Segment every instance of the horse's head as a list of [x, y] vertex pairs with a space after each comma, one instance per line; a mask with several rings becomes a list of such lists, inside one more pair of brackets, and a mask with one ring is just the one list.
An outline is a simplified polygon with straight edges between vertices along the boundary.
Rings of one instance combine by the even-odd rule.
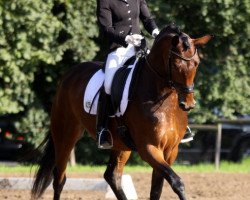
[[197, 50], [197, 46], [205, 44], [211, 39], [212, 35], [207, 35], [203, 37], [195, 39], [190, 38], [186, 33], [181, 32], [179, 28], [175, 26], [171, 25], [163, 29], [157, 37], [151, 51], [151, 58], [156, 59], [157, 57], [157, 66], [151, 66], [157, 74], [168, 82], [169, 86], [177, 91], [178, 95], [179, 106], [184, 110], [187, 111], [195, 107], [196, 102], [195, 102], [193, 93], [194, 89], [194, 80], [196, 73], [196, 71], [200, 61]]

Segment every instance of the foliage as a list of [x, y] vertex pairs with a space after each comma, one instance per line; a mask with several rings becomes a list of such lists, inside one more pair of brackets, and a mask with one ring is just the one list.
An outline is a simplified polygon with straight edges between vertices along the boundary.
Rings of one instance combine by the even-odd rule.
[[0, 115], [7, 114], [14, 114], [23, 113], [17, 124], [19, 130], [31, 132], [35, 135], [30, 138], [32, 143], [38, 143], [37, 138], [41, 138], [47, 130], [51, 103], [59, 77], [70, 67], [75, 63], [85, 60], [91, 60], [95, 55], [98, 48], [91, 38], [96, 37], [98, 32], [95, 23], [96, 20], [93, 14], [95, 11], [95, 0], [81, 2], [76, 0], [66, 1], [40, 0], [35, 1], [29, 0], [13, 0], [11, 1], [0, 1], [0, 56]]
[[1, 15], [0, 22], [1, 26], [0, 33], [0, 43], [1, 47], [0, 52], [1, 56], [0, 60], [1, 68], [1, 99], [0, 97], [1, 108], [0, 113], [16, 113], [24, 110], [26, 105], [27, 105], [33, 101], [35, 97], [34, 91], [32, 90], [31, 85], [34, 80], [34, 73], [40, 62], [45, 62], [51, 64], [55, 64], [59, 59], [60, 61], [63, 52], [61, 48], [57, 48], [55, 38], [59, 34], [59, 30], [62, 25], [51, 13], [50, 10], [53, 2], [39, 3], [35, 3], [32, 1], [26, 0], [28, 1], [1, 1], [0, 13]]

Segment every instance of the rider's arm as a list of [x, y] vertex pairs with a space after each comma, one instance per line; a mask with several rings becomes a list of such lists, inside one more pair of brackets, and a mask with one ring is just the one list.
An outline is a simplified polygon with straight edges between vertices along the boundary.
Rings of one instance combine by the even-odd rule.
[[148, 8], [147, 3], [146, 4], [145, 0], [140, 0], [140, 19], [143, 23], [144, 26], [148, 33], [152, 35], [154, 30], [158, 30], [158, 28], [155, 21], [151, 15]]
[[125, 41], [125, 35], [120, 34], [116, 32], [115, 33], [114, 27], [112, 21], [112, 15], [108, 1], [104, 0], [97, 0], [97, 18], [101, 28], [104, 33], [109, 39], [110, 40], [119, 44], [125, 47], [127, 46], [127, 43]]

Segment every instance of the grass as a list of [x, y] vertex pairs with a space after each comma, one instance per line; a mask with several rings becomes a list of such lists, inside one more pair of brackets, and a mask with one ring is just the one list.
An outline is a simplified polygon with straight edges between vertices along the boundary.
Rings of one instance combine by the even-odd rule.
[[[173, 165], [173, 169], [177, 172], [195, 172], [200, 173], [198, 172], [207, 173], [221, 172], [224, 173], [250, 173], [250, 158], [244, 160], [240, 163], [235, 163], [224, 161], [222, 161], [220, 167], [219, 171], [215, 170], [214, 164], [208, 163], [199, 164], [195, 165], [183, 165], [177, 164]], [[22, 165], [16, 166], [10, 166], [0, 165], [0, 173], [27, 173], [34, 172], [36, 168], [35, 166], [31, 170], [31, 166], [26, 166]], [[104, 172], [106, 168], [106, 166], [94, 166], [78, 165], [74, 167], [68, 167], [67, 171], [76, 173], [81, 172]], [[133, 166], [129, 165], [127, 166], [126, 166], [124, 171], [125, 173], [138, 172], [151, 172], [152, 168], [148, 166]]]
[[174, 167], [173, 167], [176, 172], [197, 172], [210, 173], [214, 172], [233, 173], [249, 173], [250, 171], [250, 158], [244, 160], [240, 163], [236, 163], [225, 161], [223, 161], [221, 162], [219, 170], [217, 170], [215, 169], [215, 165], [210, 163], [205, 163], [194, 165], [174, 165]]

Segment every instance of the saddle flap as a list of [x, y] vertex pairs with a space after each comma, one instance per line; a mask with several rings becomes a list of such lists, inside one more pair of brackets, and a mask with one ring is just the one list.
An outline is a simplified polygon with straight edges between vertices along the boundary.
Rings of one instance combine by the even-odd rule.
[[[133, 90], [139, 76], [135, 75], [139, 72], [138, 68], [142, 68], [137, 63], [137, 59], [135, 60], [131, 59], [130, 62], [126, 62], [126, 66], [119, 68], [115, 74], [112, 82], [111, 93], [111, 99], [114, 109], [116, 117], [117, 116], [119, 116], [123, 115], [126, 110], [128, 103], [129, 98], [134, 91]], [[101, 87], [103, 84], [104, 78], [104, 74], [102, 70], [98, 70], [100, 71], [96, 72], [87, 85], [85, 92], [83, 101], [84, 105], [84, 109], [87, 113], [95, 115], [97, 112], [97, 106], [98, 102], [99, 94], [98, 92]], [[128, 65], [131, 64], [133, 65]]]
[[126, 84], [126, 79], [127, 81], [128, 75], [129, 75], [132, 68], [128, 68], [128, 66], [124, 66], [124, 67], [119, 68], [115, 74], [112, 82], [111, 93], [111, 98], [113, 105], [113, 106], [116, 111], [118, 108], [120, 112], [120, 106], [119, 106], [122, 99], [124, 89]]

